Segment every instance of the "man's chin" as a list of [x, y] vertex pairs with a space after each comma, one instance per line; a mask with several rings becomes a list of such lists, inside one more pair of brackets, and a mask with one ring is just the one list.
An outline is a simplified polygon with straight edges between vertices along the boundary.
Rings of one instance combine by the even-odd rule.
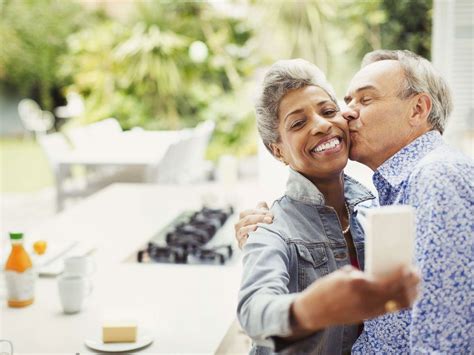
[[352, 161], [358, 162], [362, 164], [365, 164], [360, 160], [364, 160], [358, 152], [354, 151], [351, 150], [349, 155], [349, 159]]
[[349, 152], [349, 159], [355, 161], [357, 161], [357, 156], [356, 152], [352, 147]]

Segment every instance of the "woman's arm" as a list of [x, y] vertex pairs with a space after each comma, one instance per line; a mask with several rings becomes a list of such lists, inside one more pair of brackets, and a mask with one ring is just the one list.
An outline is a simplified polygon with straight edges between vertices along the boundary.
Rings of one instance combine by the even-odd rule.
[[316, 281], [301, 293], [289, 293], [288, 285], [290, 281], [290, 253], [289, 246], [280, 236], [262, 227], [255, 232], [245, 245], [243, 281], [239, 295], [238, 316], [240, 323], [249, 336], [259, 345], [275, 348], [275, 339], [295, 341], [332, 325], [353, 324], [359, 323], [363, 320], [383, 314], [388, 311], [386, 305], [387, 301], [394, 301], [398, 309], [409, 307], [416, 298], [419, 276], [412, 270], [399, 269], [388, 277], [375, 279], [349, 266], [336, 271]]
[[420, 280], [417, 272], [401, 268], [387, 277], [375, 279], [360, 271], [350, 266], [346, 266], [316, 281], [296, 297], [292, 306], [293, 330], [293, 336], [307, 335], [318, 330], [335, 325], [360, 323], [364, 319], [372, 318], [387, 312], [386, 302], [394, 301], [398, 309], [407, 308], [413, 303], [417, 295], [417, 286]]
[[285, 337], [291, 335], [290, 318], [290, 307], [297, 294], [289, 294], [288, 286], [290, 279], [289, 269], [290, 265], [290, 251], [286, 242], [279, 236], [273, 232], [264, 228], [260, 228], [252, 235], [252, 239], [244, 246], [243, 275], [238, 304], [238, 318], [244, 330], [258, 345], [274, 347], [273, 337]]

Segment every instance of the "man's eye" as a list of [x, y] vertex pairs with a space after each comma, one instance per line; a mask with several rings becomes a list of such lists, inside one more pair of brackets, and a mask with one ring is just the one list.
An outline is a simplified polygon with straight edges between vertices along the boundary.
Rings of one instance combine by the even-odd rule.
[[370, 98], [372, 97], [364, 97], [360, 100], [362, 104], [366, 104], [370, 103], [372, 99]]

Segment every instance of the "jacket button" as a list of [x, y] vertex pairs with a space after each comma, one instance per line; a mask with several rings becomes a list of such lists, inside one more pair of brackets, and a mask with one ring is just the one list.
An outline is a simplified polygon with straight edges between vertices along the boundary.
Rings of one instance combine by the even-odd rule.
[[344, 253], [339, 253], [335, 255], [335, 259], [340, 260], [346, 259], [347, 258], [347, 254], [343, 252]]

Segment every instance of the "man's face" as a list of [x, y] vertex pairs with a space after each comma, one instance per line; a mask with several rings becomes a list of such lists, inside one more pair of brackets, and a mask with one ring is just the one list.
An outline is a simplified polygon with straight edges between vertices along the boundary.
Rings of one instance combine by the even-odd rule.
[[343, 115], [349, 122], [349, 126], [351, 142], [350, 159], [361, 162], [374, 170], [408, 143], [411, 129], [408, 120], [412, 107], [410, 99], [400, 99], [398, 95], [404, 82], [404, 74], [398, 62], [393, 60], [386, 60], [373, 63], [363, 68], [354, 76], [344, 99], [348, 107], [344, 110]]

